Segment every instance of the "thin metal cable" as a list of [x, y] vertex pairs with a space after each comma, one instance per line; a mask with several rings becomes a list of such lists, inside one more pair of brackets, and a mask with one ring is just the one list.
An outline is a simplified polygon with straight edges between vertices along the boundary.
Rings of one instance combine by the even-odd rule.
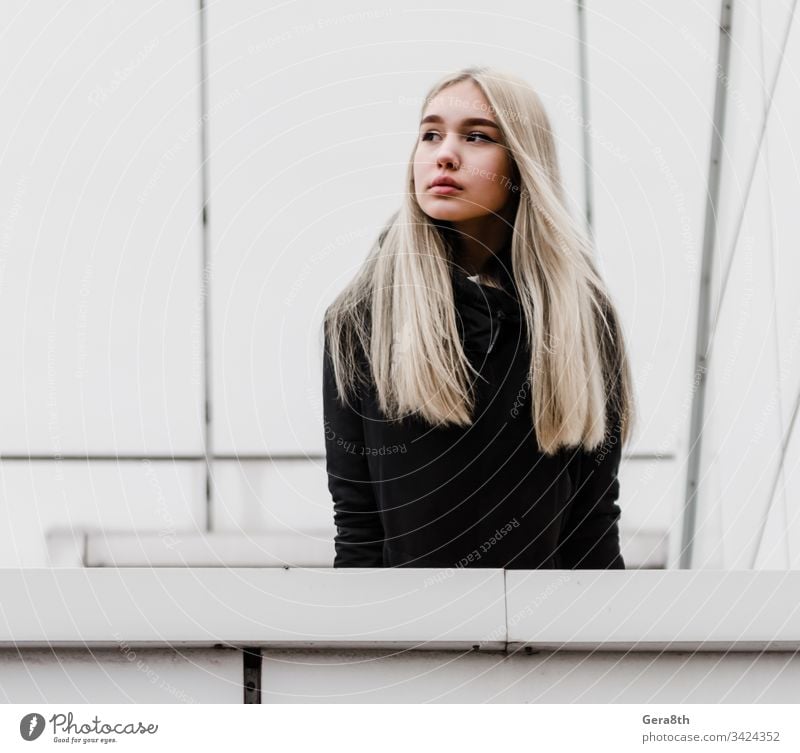
[[[778, 320], [776, 286], [775, 242], [773, 225], [774, 213], [771, 189], [769, 139], [764, 140], [764, 163], [766, 178], [768, 217], [770, 280], [773, 308], [773, 319], [776, 329]], [[790, 569], [791, 559], [788, 532], [788, 506], [784, 474], [784, 464], [780, 463], [779, 468], [780, 481], [782, 485], [782, 507], [784, 523], [783, 528], [784, 551], [786, 558], [786, 569]], [[753, 570], [759, 554], [774, 498], [769, 496], [762, 517], [760, 531], [750, 566]], [[759, 37], [759, 46], [762, 80], [766, 80], [766, 64], [764, 50], [762, 4], [760, 0], [757, 5], [760, 32]], [[784, 435], [783, 416], [782, 390], [779, 382], [777, 393], [779, 432]], [[776, 375], [780, 373], [780, 342], [776, 332], [775, 345]], [[767, 115], [766, 100], [764, 106], [764, 117]], [[773, 485], [773, 492], [777, 486]]]

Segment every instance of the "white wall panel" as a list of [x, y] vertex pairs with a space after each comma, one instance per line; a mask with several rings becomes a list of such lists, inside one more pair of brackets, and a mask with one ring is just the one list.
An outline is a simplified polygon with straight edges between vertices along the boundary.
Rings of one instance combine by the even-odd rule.
[[581, 652], [541, 653], [529, 656], [519, 652], [513, 654], [421, 652], [343, 651], [329, 652], [265, 650], [261, 703], [646, 703], [786, 703], [799, 698], [795, 678], [799, 660], [790, 654], [737, 653], [711, 654]]
[[631, 352], [640, 410], [636, 450], [669, 454], [684, 449], [690, 409], [691, 358], [694, 344], [697, 294], [710, 135], [719, 2], [709, 0], [665, 6], [659, 3], [587, 4], [588, 45], [592, 127], [590, 131], [594, 188], [596, 237], [601, 263], [621, 312]]
[[[768, 259], [769, 239], [765, 214], [757, 199], [764, 196], [766, 186], [762, 161], [756, 176], [753, 199], [745, 210], [742, 236], [728, 282], [726, 295], [714, 339], [709, 371], [709, 390], [706, 403], [706, 433], [703, 439], [704, 467], [719, 475], [717, 496], [712, 496], [703, 484], [708, 477], [704, 472], [700, 487], [703, 504], [712, 509], [719, 504], [720, 514], [712, 518], [718, 524], [698, 529], [695, 567], [748, 567], [765, 500], [765, 491], [776, 465], [778, 444], [777, 413], [768, 414], [765, 409], [776, 375], [772, 280]], [[756, 248], [763, 250], [756, 259]], [[753, 427], [762, 427], [758, 434]]]
[[305, 535], [328, 535], [332, 540], [335, 530], [333, 523], [333, 504], [328, 490], [324, 459], [320, 460], [230, 461], [218, 461], [215, 466], [215, 489], [213, 517], [215, 531], [268, 532], [296, 532], [299, 547]]
[[167, 3], [90, 2], [61, 4], [44, 12], [39, 5], [17, 1], [4, 4], [0, 72], [4, 116], [0, 126], [0, 357], [6, 366], [0, 373], [0, 448], [6, 452], [198, 452], [201, 445], [200, 225], [198, 43], [197, 3], [185, 0]]
[[[800, 194], [800, 116], [797, 106], [800, 95], [800, 30], [795, 16], [791, 29], [768, 123], [765, 148], [769, 179], [769, 209], [773, 224], [771, 235], [773, 253], [769, 265], [775, 276], [775, 323], [772, 327], [777, 344], [773, 356], [776, 363], [776, 379], [765, 399], [767, 408], [780, 416], [778, 446], [786, 440], [800, 390], [800, 300], [797, 283], [800, 278], [800, 256], [797, 252], [797, 240], [800, 235], [800, 215], [797, 198]], [[758, 560], [768, 564], [779, 543], [787, 567], [800, 568], [800, 477], [797, 472], [800, 461], [800, 428], [795, 424], [787, 449], [783, 470], [779, 476], [775, 497], [771, 500], [764, 543]], [[765, 56], [768, 63], [777, 59], [776, 47], [782, 42], [789, 20], [790, 2], [763, 3]], [[762, 501], [766, 508], [768, 500], [766, 494]]]
[[184, 649], [180, 650], [131, 648], [127, 643], [125, 636], [120, 636], [119, 647], [111, 650], [99, 648], [85, 649], [9, 650], [0, 650], [0, 697], [6, 703], [116, 704], [131, 703], [164, 704], [201, 703], [205, 704], [242, 703], [242, 652], [231, 649]]
[[322, 451], [320, 326], [324, 309], [356, 271], [373, 239], [400, 201], [406, 165], [414, 147], [421, 100], [430, 85], [444, 73], [470, 64], [489, 63], [519, 73], [539, 90], [554, 121], [568, 194], [577, 207], [583, 199], [579, 123], [557, 105], [562, 97], [578, 100], [576, 13], [572, 2], [469, 4], [449, 0], [432, 8], [418, 2], [364, 6], [351, 1], [331, 5], [320, 1], [266, 8], [260, 2], [218, 2], [209, 4], [209, 82], [211, 101], [211, 234], [214, 259], [213, 310], [215, 442], [218, 451], [281, 452]]
[[[40, 568], [60, 563], [51, 562], [47, 538], [49, 532], [80, 532], [85, 530], [146, 531], [159, 534], [165, 546], [170, 546], [182, 531], [203, 530], [205, 525], [204, 470], [202, 463], [157, 461], [92, 461], [88, 464], [71, 461], [17, 461], [3, 460], [0, 466], [0, 568]], [[51, 556], [69, 562], [63, 540]]]

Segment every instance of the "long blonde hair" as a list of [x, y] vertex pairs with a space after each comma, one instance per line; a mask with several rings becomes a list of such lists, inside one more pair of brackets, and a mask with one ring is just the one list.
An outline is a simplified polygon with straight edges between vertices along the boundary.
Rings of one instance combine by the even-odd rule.
[[[431, 88], [424, 103], [450, 85], [471, 78], [483, 92], [504, 135], [519, 189], [511, 246], [511, 270], [527, 326], [531, 359], [530, 372], [532, 418], [540, 452], [554, 454], [562, 447], [582, 446], [587, 450], [596, 449], [619, 421], [621, 442], [629, 441], [634, 417], [632, 378], [619, 320], [592, 258], [591, 242], [566, 208], [550, 121], [536, 92], [519, 77], [485, 67], [472, 67], [446, 76]], [[347, 403], [358, 382], [374, 384], [378, 405], [387, 420], [397, 421], [412, 413], [435, 425], [470, 426], [475, 402], [469, 375], [476, 372], [463, 352], [457, 327], [451, 273], [453, 250], [446, 225], [424, 213], [416, 200], [413, 171], [415, 145], [408, 165], [404, 200], [370, 250], [359, 272], [326, 310], [323, 326], [341, 402]]]

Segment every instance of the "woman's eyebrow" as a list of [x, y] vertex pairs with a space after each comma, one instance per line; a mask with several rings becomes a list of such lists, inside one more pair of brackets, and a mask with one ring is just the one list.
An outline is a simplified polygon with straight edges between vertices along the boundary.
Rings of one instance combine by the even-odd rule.
[[[462, 126], [481, 125], [497, 129], [499, 132], [500, 128], [497, 124], [490, 120], [483, 118], [473, 117], [475, 118], [467, 118], [461, 121]], [[438, 115], [433, 114], [425, 116], [421, 121], [420, 126], [428, 122], [437, 122], [439, 123], [444, 122], [442, 117]]]

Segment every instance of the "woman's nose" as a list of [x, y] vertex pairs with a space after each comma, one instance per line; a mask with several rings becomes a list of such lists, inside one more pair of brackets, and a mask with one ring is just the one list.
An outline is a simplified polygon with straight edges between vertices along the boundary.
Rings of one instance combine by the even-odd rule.
[[460, 163], [457, 147], [458, 134], [452, 134], [444, 138], [437, 153], [437, 166], [441, 167], [446, 165], [457, 168]]

